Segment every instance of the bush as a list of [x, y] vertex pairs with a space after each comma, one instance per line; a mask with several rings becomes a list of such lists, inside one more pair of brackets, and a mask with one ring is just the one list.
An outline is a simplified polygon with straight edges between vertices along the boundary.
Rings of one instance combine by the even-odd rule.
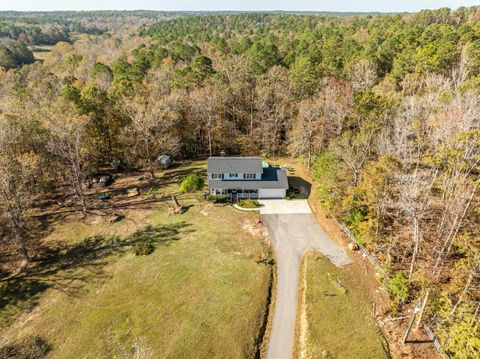
[[195, 174], [192, 174], [188, 176], [181, 182], [180, 189], [182, 193], [192, 193], [200, 190], [203, 188], [204, 182], [202, 178]]
[[230, 203], [230, 196], [226, 195], [208, 195], [207, 198], [207, 200], [215, 203]]
[[238, 201], [238, 206], [244, 208], [256, 208], [260, 207], [258, 200], [254, 199], [242, 199]]
[[144, 242], [140, 242], [142, 243], [138, 243], [133, 246], [133, 253], [137, 256], [145, 256], [150, 254], [153, 253], [153, 252], [155, 248], [153, 244]]
[[410, 287], [411, 283], [408, 279], [408, 274], [402, 271], [396, 274], [392, 278], [389, 283], [388, 288], [390, 292], [394, 297], [394, 299], [400, 300], [404, 302], [408, 300], [410, 292]]
[[292, 190], [288, 189], [286, 195], [286, 199], [289, 200], [294, 199], [296, 196], [295, 192]]

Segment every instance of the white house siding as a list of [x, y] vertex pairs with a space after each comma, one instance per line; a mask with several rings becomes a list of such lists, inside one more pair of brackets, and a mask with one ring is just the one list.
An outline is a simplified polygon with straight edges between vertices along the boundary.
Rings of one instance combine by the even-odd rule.
[[[230, 177], [230, 173], [226, 173], [222, 174], [224, 175], [223, 180], [246, 180], [248, 179], [244, 179], [244, 173], [240, 172], [238, 172], [237, 175], [237, 177]], [[251, 179], [252, 180], [261, 180], [262, 174], [260, 173], [255, 173], [255, 178]], [[208, 179], [210, 180], [214, 179], [212, 177], [212, 173], [208, 173]]]
[[286, 189], [259, 189], [259, 198], [262, 199], [262, 198], [265, 199], [271, 198], [269, 199], [281, 198], [285, 198], [286, 194]]

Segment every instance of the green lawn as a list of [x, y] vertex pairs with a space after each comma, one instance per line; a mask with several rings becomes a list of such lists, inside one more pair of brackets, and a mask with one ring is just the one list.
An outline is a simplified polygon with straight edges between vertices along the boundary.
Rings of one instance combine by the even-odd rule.
[[[201, 199], [199, 194], [180, 197], [181, 204], [189, 207], [185, 214], [168, 216], [169, 203], [160, 204], [156, 210], [144, 213], [140, 210], [118, 223], [110, 226], [103, 221], [86, 222], [72, 219], [56, 224], [49, 238], [53, 242], [69, 243], [65, 249], [37, 272], [0, 286], [0, 322], [4, 324], [0, 334], [0, 345], [20, 343], [33, 336], [40, 336], [50, 347], [47, 357], [56, 358], [242, 358], [255, 356], [266, 309], [267, 294], [272, 268], [255, 262], [254, 257], [267, 255], [268, 250], [257, 230], [257, 215], [238, 211], [230, 207], [213, 207]], [[154, 243], [155, 251], [149, 256], [136, 256], [131, 253], [131, 246], [140, 242]], [[165, 188], [173, 188], [176, 174], [172, 172], [165, 184]], [[191, 170], [178, 169], [183, 177]]]
[[352, 266], [340, 269], [335, 267], [329, 260], [319, 254], [308, 254], [303, 261], [303, 284], [306, 284], [306, 292], [302, 287], [301, 298], [304, 295], [306, 305], [304, 315], [307, 324], [304, 332], [305, 346], [297, 344], [297, 351], [302, 348], [306, 358], [366, 359], [374, 358], [376, 359], [389, 358], [388, 347], [381, 331], [371, 313], [371, 302], [363, 275], [356, 267]]

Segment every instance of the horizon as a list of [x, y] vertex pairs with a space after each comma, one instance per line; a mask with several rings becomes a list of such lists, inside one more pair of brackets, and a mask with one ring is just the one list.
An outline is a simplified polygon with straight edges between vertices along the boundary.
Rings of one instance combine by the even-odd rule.
[[395, 0], [384, 2], [369, 0], [359, 3], [353, 0], [325, 0], [320, 4], [311, 0], [299, 0], [295, 1], [287, 0], [276, 1], [272, 0], [241, 0], [227, 6], [220, 0], [205, 0], [202, 6], [198, 6], [198, 2], [194, 0], [165, 0], [160, 2], [153, 0], [138, 0], [134, 2], [127, 0], [82, 0], [71, 0], [67, 1], [51, 0], [36, 1], [34, 5], [28, 0], [18, 0], [13, 4], [0, 4], [0, 11], [25, 12], [51, 12], [74, 11], [146, 11], [169, 12], [290, 12], [305, 12], [320, 13], [324, 12], [343, 13], [392, 13], [415, 12], [428, 9], [436, 9], [448, 7], [453, 10], [463, 7], [479, 6], [478, 2], [470, 0], [461, 1], [457, 0], [424, 0], [413, 3], [402, 0]]

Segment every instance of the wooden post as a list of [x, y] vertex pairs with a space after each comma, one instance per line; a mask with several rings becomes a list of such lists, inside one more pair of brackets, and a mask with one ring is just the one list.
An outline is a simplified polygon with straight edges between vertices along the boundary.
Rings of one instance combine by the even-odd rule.
[[405, 333], [403, 340], [403, 344], [406, 344], [407, 340], [413, 325], [415, 320], [415, 318], [419, 310], [418, 305], [419, 307], [420, 301], [415, 308], [413, 313], [408, 327]]
[[430, 291], [430, 289], [427, 289], [424, 300], [423, 301], [419, 314], [418, 320], [416, 326], [416, 328], [419, 328], [421, 324], [422, 318], [425, 310], [429, 295]]

